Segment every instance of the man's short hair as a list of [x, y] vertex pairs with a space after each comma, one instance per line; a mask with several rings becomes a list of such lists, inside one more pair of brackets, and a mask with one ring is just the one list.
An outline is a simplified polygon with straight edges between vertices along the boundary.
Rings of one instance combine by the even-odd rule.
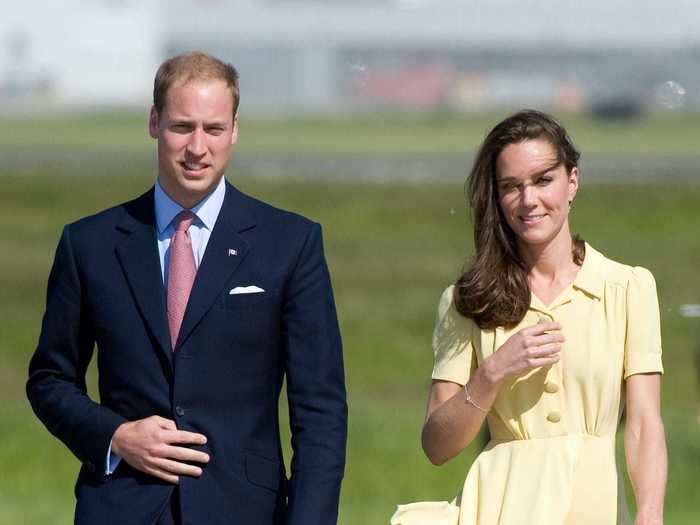
[[174, 83], [181, 81], [185, 83], [192, 81], [199, 81], [220, 80], [226, 83], [232, 94], [234, 117], [237, 112], [240, 97], [238, 79], [238, 73], [235, 67], [203, 52], [197, 51], [192, 51], [175, 56], [167, 60], [160, 65], [155, 77], [153, 95], [153, 103], [158, 115], [161, 115], [165, 106], [167, 93]]

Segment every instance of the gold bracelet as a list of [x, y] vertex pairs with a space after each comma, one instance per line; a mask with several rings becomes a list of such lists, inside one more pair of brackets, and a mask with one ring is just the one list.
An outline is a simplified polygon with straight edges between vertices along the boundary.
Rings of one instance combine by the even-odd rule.
[[465, 401], [482, 412], [486, 414], [488, 414], [488, 410], [485, 409], [475, 402], [475, 401], [470, 394], [467, 388], [467, 386], [465, 383], [464, 387], [465, 397]]

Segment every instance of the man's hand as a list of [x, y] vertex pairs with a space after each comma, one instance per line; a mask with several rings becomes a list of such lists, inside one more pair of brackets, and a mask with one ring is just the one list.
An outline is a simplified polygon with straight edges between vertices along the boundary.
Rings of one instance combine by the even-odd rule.
[[199, 477], [202, 473], [202, 468], [184, 462], [208, 463], [209, 457], [206, 453], [177, 445], [205, 445], [208, 439], [201, 434], [178, 430], [174, 421], [158, 416], [152, 416], [147, 418], [125, 423], [119, 426], [113, 435], [112, 444], [112, 451], [134, 468], [145, 473], [174, 484], [178, 484], [180, 475]]

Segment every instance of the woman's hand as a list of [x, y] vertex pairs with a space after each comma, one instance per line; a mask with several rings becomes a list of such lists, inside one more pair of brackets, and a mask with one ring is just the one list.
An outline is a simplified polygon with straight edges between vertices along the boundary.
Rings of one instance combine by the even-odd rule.
[[562, 344], [565, 340], [561, 330], [561, 324], [554, 322], [542, 322], [525, 328], [515, 333], [495, 352], [484, 361], [484, 366], [491, 382], [498, 384], [510, 377], [519, 376], [535, 368], [551, 365], [559, 361]]
[[427, 457], [436, 465], [440, 465], [461, 452], [477, 435], [486, 415], [483, 410], [488, 411], [496, 399], [502, 381], [508, 377], [520, 375], [531, 369], [556, 363], [559, 359], [559, 355], [564, 338], [559, 323], [546, 322], [525, 328], [514, 334], [492, 355], [483, 362], [471, 376], [466, 388], [476, 404], [467, 403], [462, 385], [447, 381], [433, 380], [429, 398], [426, 418], [422, 434], [422, 445]]

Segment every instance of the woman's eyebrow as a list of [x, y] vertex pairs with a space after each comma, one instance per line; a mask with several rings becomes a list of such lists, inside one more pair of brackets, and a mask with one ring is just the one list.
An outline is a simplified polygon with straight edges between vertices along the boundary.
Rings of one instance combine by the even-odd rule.
[[[556, 163], [532, 173], [532, 174], [528, 175], [528, 178], [536, 177], [541, 176], [557, 168], [561, 164], [558, 162]], [[496, 180], [499, 182], [504, 182], [517, 181], [521, 180], [517, 177], [511, 176], [502, 176], [498, 175]]]

